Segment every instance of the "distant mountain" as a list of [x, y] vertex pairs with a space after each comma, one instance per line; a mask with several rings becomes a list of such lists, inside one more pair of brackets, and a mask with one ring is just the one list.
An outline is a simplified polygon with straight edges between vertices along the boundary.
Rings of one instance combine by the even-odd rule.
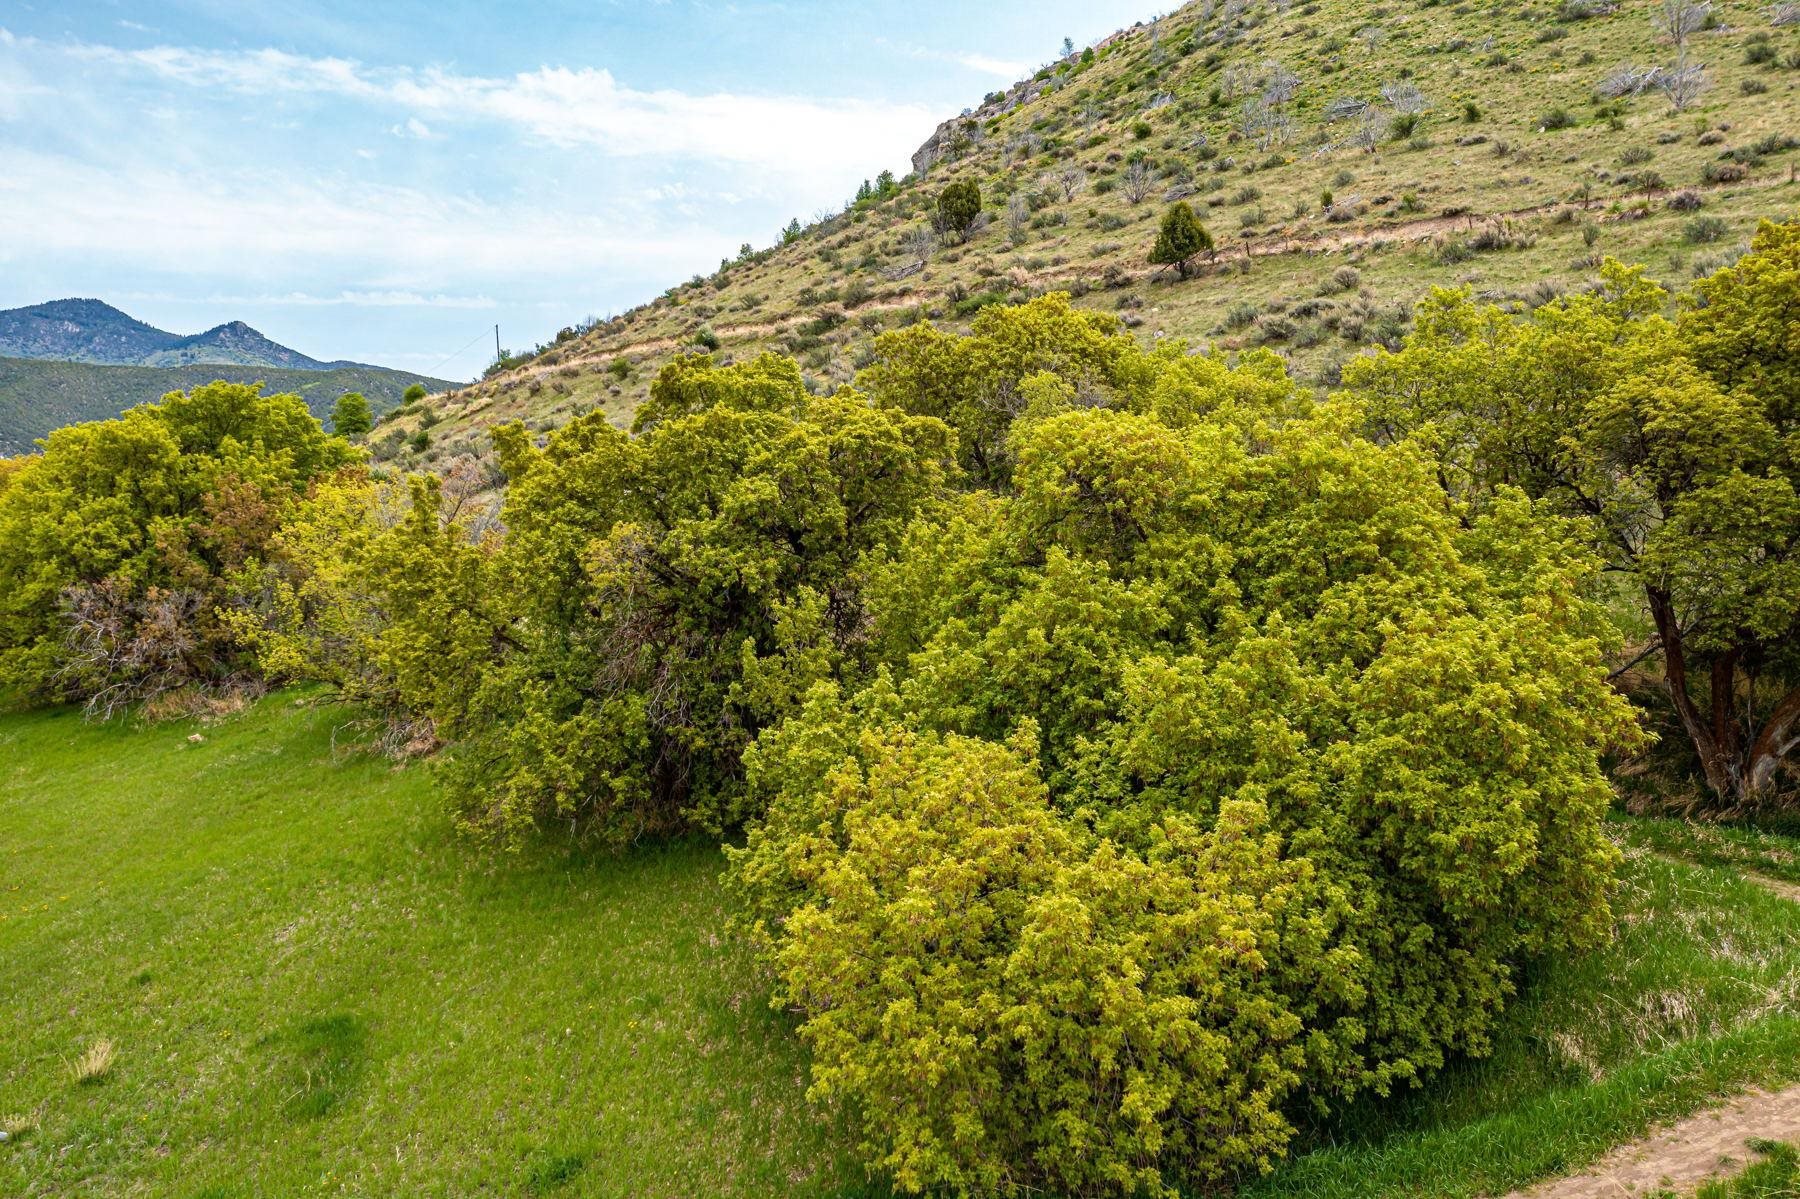
[[324, 363], [274, 342], [242, 321], [233, 321], [196, 335], [179, 339], [170, 347], [147, 356], [140, 364], [152, 366], [177, 366], [206, 363], [263, 366], [300, 370], [324, 370], [356, 364], [340, 362]]
[[276, 343], [242, 321], [233, 321], [197, 334], [184, 336], [157, 329], [98, 299], [64, 299], [0, 312], [0, 357], [63, 361], [101, 365], [172, 366], [207, 364], [252, 366], [321, 371], [365, 365], [346, 361], [323, 362]]
[[114, 417], [127, 408], [217, 380], [266, 383], [266, 391], [300, 394], [314, 414], [324, 418], [340, 395], [350, 390], [365, 394], [378, 417], [400, 405], [404, 389], [419, 382], [432, 392], [442, 392], [456, 385], [447, 381], [371, 366], [328, 364], [319, 369], [289, 369], [264, 366], [206, 363], [177, 366], [116, 365], [0, 357], [0, 457], [31, 451], [33, 441], [62, 426], [76, 422]]
[[179, 336], [154, 328], [97, 299], [65, 299], [18, 309], [0, 310], [0, 356], [110, 364], [143, 364], [154, 355], [172, 350], [183, 340]]
[[364, 393], [378, 416], [399, 406], [403, 392], [417, 382], [438, 393], [457, 385], [448, 381], [349, 361], [322, 362], [274, 342], [242, 321], [234, 321], [188, 337], [157, 329], [98, 299], [64, 299], [0, 312], [0, 456], [30, 451], [34, 440], [67, 423], [115, 417], [124, 409], [216, 380], [266, 383], [269, 391], [298, 393], [321, 418], [345, 391]]

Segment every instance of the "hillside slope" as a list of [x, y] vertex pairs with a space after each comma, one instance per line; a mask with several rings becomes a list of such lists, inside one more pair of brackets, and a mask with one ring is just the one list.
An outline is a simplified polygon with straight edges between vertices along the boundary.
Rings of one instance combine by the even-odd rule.
[[[1358, 0], [1200, 0], [1052, 65], [936, 129], [914, 158], [914, 173], [767, 250], [748, 254], [589, 331], [568, 330], [554, 345], [398, 418], [379, 452], [412, 463], [486, 451], [486, 428], [515, 418], [543, 431], [596, 408], [625, 424], [664, 361], [706, 347], [730, 359], [773, 348], [797, 356], [821, 388], [852, 380], [875, 334], [923, 319], [963, 325], [984, 305], [1066, 289], [1084, 306], [1116, 312], [1143, 338], [1177, 337], [1230, 352], [1265, 345], [1287, 355], [1298, 375], [1328, 388], [1346, 357], [1404, 336], [1412, 306], [1431, 285], [1466, 285], [1495, 300], [1525, 306], [1589, 284], [1602, 255], [1644, 262], [1665, 282], [1680, 283], [1733, 257], [1761, 217], [1800, 210], [1800, 24], [1790, 5], [1724, 0], [1688, 42], [1687, 61], [1705, 66], [1705, 85], [1682, 111], [1657, 87], [1634, 91], [1680, 53], [1656, 22], [1662, 0], [1588, 0], [1485, 6]], [[1161, 212], [1176, 198], [1193, 203], [1219, 249], [1189, 280], [1147, 263]], [[965, 244], [931, 236], [931, 213], [944, 186], [966, 178], [980, 183], [984, 216]], [[402, 437], [430, 425], [430, 450], [408, 452]]]
[[31, 451], [34, 440], [73, 422], [115, 417], [124, 409], [217, 380], [243, 383], [263, 381], [268, 392], [290, 392], [302, 396], [316, 416], [325, 417], [338, 397], [349, 390], [363, 393], [378, 416], [397, 407], [406, 388], [417, 382], [436, 392], [455, 385], [445, 381], [379, 367], [353, 365], [294, 370], [251, 365], [200, 364], [163, 367], [109, 365], [0, 357], [0, 457]]

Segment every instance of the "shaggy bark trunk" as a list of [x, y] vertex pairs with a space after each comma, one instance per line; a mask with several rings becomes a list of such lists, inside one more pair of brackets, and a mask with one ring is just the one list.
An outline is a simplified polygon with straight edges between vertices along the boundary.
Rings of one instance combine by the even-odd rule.
[[1788, 693], [1777, 706], [1749, 751], [1746, 778], [1747, 789], [1753, 793], [1765, 791], [1773, 782], [1775, 773], [1785, 756], [1800, 748], [1800, 686]]
[[1720, 655], [1710, 667], [1710, 714], [1703, 714], [1691, 700], [1683, 635], [1670, 596], [1655, 589], [1647, 589], [1647, 598], [1664, 652], [1666, 686], [1678, 717], [1696, 751], [1709, 787], [1722, 801], [1735, 802], [1753, 797], [1769, 789], [1785, 757], [1800, 747], [1800, 686], [1783, 697], [1746, 750], [1743, 744], [1743, 731], [1734, 717], [1739, 657], [1737, 650]]

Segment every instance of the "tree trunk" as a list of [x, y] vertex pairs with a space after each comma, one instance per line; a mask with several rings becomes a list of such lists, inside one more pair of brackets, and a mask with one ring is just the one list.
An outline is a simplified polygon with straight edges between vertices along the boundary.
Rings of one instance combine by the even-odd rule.
[[1664, 649], [1666, 686], [1679, 720], [1698, 754], [1708, 786], [1721, 798], [1734, 798], [1736, 790], [1731, 767], [1721, 758], [1719, 741], [1712, 727], [1695, 706], [1689, 693], [1683, 634], [1670, 595], [1655, 588], [1646, 588], [1647, 599]]
[[1775, 773], [1786, 755], [1800, 748], [1800, 687], [1796, 687], [1780, 701], [1749, 750], [1745, 777], [1746, 789], [1753, 794], [1766, 791], [1773, 782]]
[[1701, 713], [1689, 693], [1684, 641], [1671, 597], [1655, 588], [1645, 590], [1664, 653], [1666, 685], [1675, 711], [1700, 760], [1708, 786], [1720, 800], [1730, 803], [1752, 798], [1769, 790], [1785, 757], [1800, 748], [1800, 686], [1789, 692], [1776, 706], [1746, 750], [1743, 731], [1734, 716], [1740, 654], [1735, 650], [1719, 655], [1710, 666], [1710, 713]]

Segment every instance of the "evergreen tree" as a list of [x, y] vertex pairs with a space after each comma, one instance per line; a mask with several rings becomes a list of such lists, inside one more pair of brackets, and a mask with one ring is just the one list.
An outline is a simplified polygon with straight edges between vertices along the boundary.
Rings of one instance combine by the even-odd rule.
[[1165, 213], [1150, 259], [1153, 264], [1175, 266], [1184, 279], [1188, 276], [1192, 259], [1199, 254], [1212, 252], [1214, 245], [1212, 237], [1197, 218], [1189, 204], [1184, 201], [1176, 201]]
[[981, 213], [982, 201], [979, 185], [974, 180], [962, 180], [948, 185], [940, 195], [938, 206], [939, 223], [942, 230], [966, 241], [973, 226]]

